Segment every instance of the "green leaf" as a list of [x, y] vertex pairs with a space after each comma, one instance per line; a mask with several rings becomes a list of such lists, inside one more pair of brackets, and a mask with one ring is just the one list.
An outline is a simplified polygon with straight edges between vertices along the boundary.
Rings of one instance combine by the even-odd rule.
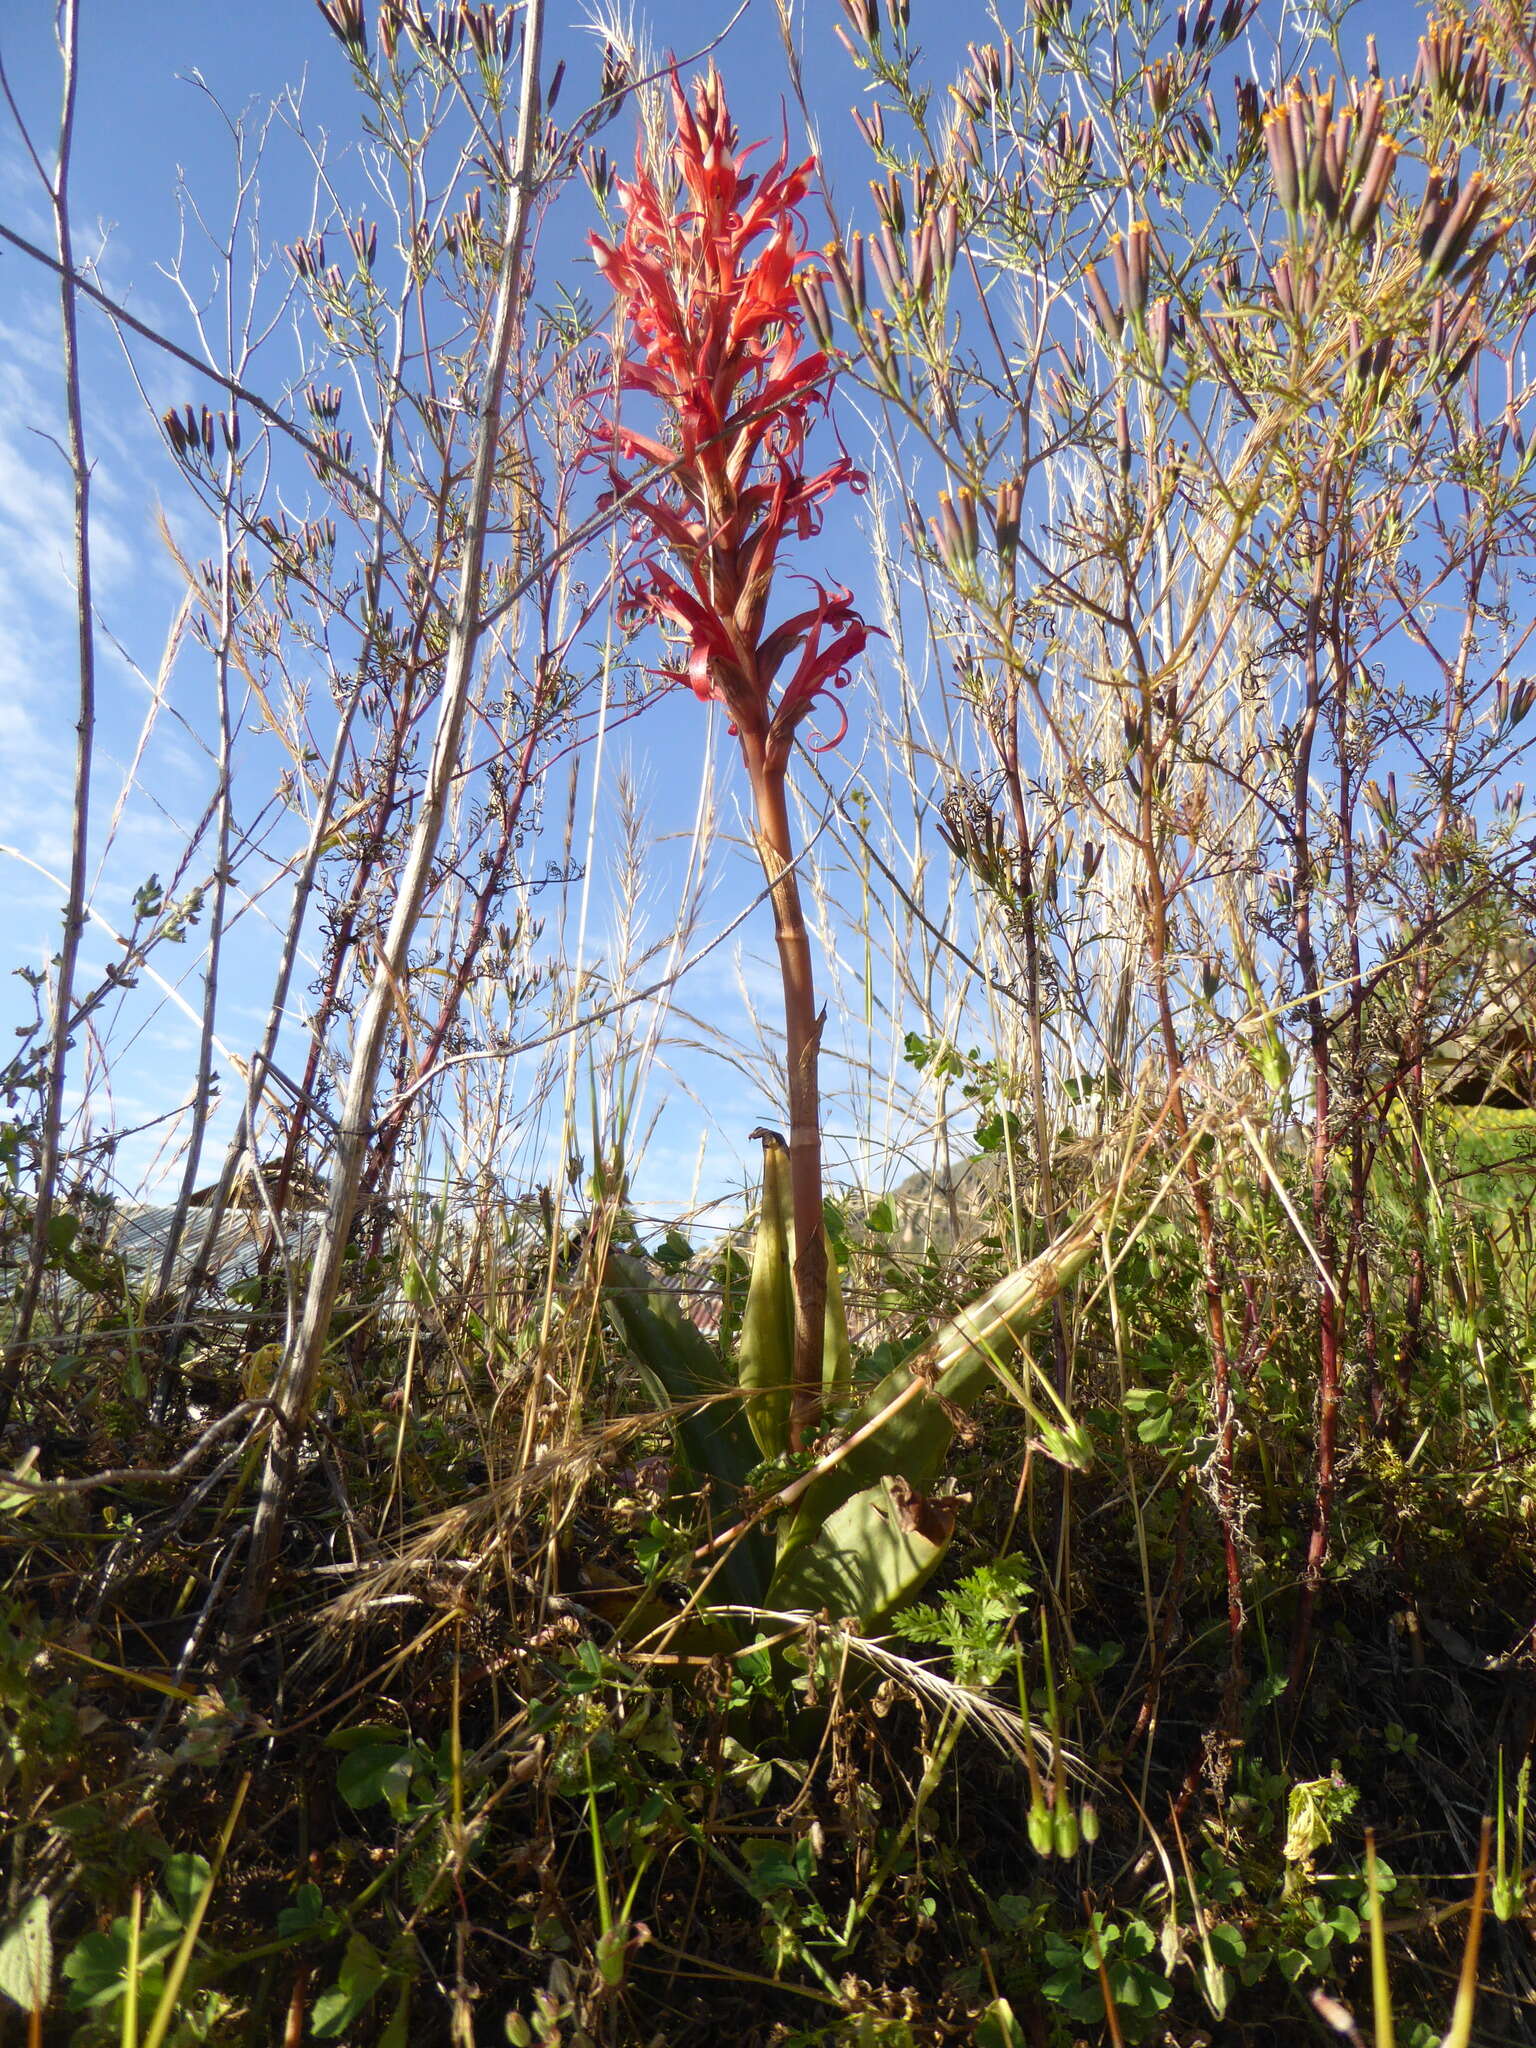
[[[1035, 1260], [1006, 1277], [943, 1328], [915, 1361], [904, 1361], [887, 1374], [849, 1419], [850, 1435], [878, 1419], [913, 1383], [915, 1362], [936, 1380], [935, 1392], [920, 1391], [830, 1471], [818, 1478], [802, 1497], [792, 1526], [791, 1543], [812, 1538], [842, 1502], [891, 1475], [902, 1475], [916, 1491], [928, 1491], [942, 1470], [955, 1434], [948, 1407], [967, 1408], [1004, 1373], [1030, 1404], [1028, 1411], [1052, 1455], [1082, 1468], [1089, 1459], [1080, 1429], [1062, 1416], [1052, 1425], [1007, 1368], [1026, 1332], [1054, 1297], [1094, 1253], [1099, 1236], [1087, 1219], [1078, 1229]], [[1027, 1373], [1045, 1404], [1055, 1407], [1054, 1395], [1043, 1391], [1046, 1384], [1031, 1366]]]
[[209, 1883], [211, 1868], [207, 1858], [189, 1853], [178, 1853], [166, 1858], [163, 1870], [163, 1881], [172, 1906], [183, 1924], [190, 1918]]
[[72, 1248], [81, 1228], [80, 1217], [68, 1212], [61, 1212], [53, 1215], [49, 1220], [46, 1231], [46, 1240], [50, 1251], [59, 1256], [66, 1254]]
[[48, 2003], [52, 1979], [53, 1957], [48, 1901], [40, 1894], [28, 1900], [19, 1914], [0, 1937], [0, 1991], [27, 2013], [41, 2013]]
[[869, 1210], [864, 1219], [865, 1227], [869, 1232], [880, 1234], [894, 1234], [898, 1227], [895, 1213], [889, 1200], [882, 1198]]
[[312, 2031], [319, 2040], [340, 2038], [371, 2002], [386, 1979], [385, 1965], [373, 1946], [361, 1934], [354, 1934], [348, 1943], [335, 1985], [316, 2000], [312, 2020]]
[[379, 2039], [378, 2048], [409, 2048], [410, 2035], [409, 2024], [412, 1985], [408, 1980], [402, 1984], [394, 2012], [384, 2032]]
[[686, 1268], [693, 1258], [693, 1246], [675, 1227], [669, 1227], [660, 1243], [651, 1250], [651, 1261], [667, 1274], [678, 1274]]
[[1136, 1434], [1141, 1443], [1153, 1445], [1166, 1441], [1172, 1433], [1174, 1417], [1171, 1407], [1165, 1405], [1161, 1409], [1150, 1411], [1137, 1426]]
[[1207, 1930], [1207, 1938], [1212, 1954], [1219, 1964], [1234, 1965], [1245, 1957], [1247, 1952], [1245, 1939], [1237, 1927], [1224, 1923], [1212, 1923]]
[[397, 1819], [404, 1817], [412, 1778], [419, 1762], [413, 1747], [368, 1744], [349, 1751], [338, 1770], [338, 1791], [347, 1804], [358, 1811], [383, 1800]]
[[[634, 1359], [652, 1386], [659, 1402], [689, 1403], [704, 1393], [734, 1391], [734, 1384], [715, 1350], [664, 1290], [652, 1291], [644, 1268], [620, 1254], [610, 1252], [604, 1294]], [[761, 1461], [738, 1402], [715, 1400], [679, 1414], [675, 1423], [681, 1451], [694, 1477], [704, 1482], [710, 1527], [742, 1514], [748, 1475]], [[773, 1566], [773, 1547], [767, 1531], [757, 1527], [725, 1555], [713, 1584], [726, 1600], [760, 1606]]]
[[69, 2004], [76, 2010], [89, 2008], [121, 1995], [127, 1958], [127, 1943], [113, 1933], [93, 1933], [82, 1938], [69, 1953], [62, 1966], [62, 1973], [71, 1985]]
[[1025, 2048], [1025, 2035], [1009, 2001], [1000, 1996], [979, 2015], [974, 2035], [976, 2048]]
[[827, 1262], [827, 1288], [824, 1316], [822, 1393], [824, 1402], [830, 1405], [841, 1405], [849, 1399], [851, 1389], [852, 1351], [839, 1266], [829, 1244]]
[[874, 1626], [914, 1596], [942, 1559], [953, 1532], [953, 1509], [916, 1494], [903, 1483], [886, 1478], [843, 1503], [812, 1538], [787, 1551], [771, 1583], [766, 1605], [782, 1609], [828, 1610], [834, 1618], [853, 1616], [866, 1628]]
[[1327, 1923], [1336, 1937], [1351, 1945], [1359, 1941], [1362, 1924], [1357, 1914], [1348, 1905], [1337, 1905], [1331, 1909]]
[[365, 1745], [391, 1744], [402, 1747], [408, 1739], [406, 1731], [390, 1724], [359, 1724], [333, 1731], [324, 1738], [325, 1746], [334, 1750], [349, 1751]]
[[[123, 1996], [130, 1952], [130, 1920], [123, 1915], [114, 1920], [109, 1932], [88, 1934], [72, 1948], [61, 1967], [61, 1974], [71, 1983], [70, 2006], [76, 2010], [105, 2005]], [[152, 2004], [159, 1996], [165, 1976], [159, 1965], [182, 1939], [182, 1920], [157, 1893], [150, 1893], [139, 1935], [139, 1994], [141, 2004]]]
[[802, 1888], [807, 1881], [804, 1874], [779, 1842], [768, 1839], [747, 1839], [741, 1845], [741, 1852], [747, 1866], [747, 1884], [754, 1897], [763, 1901], [777, 1892]]
[[300, 1938], [312, 1932], [335, 1932], [340, 1927], [335, 1914], [325, 1907], [320, 1888], [311, 1882], [298, 1887], [293, 1904], [279, 1910], [276, 1921], [277, 1934], [286, 1938]]

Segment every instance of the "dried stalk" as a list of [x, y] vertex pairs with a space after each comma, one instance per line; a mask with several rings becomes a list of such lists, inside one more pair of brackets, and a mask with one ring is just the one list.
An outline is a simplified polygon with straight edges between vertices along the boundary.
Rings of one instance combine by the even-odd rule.
[[526, 12], [516, 143], [490, 340], [482, 381], [458, 589], [449, 636], [436, 735], [404, 872], [357, 1026], [341, 1107], [329, 1196], [298, 1327], [288, 1345], [272, 1395], [286, 1422], [269, 1443], [236, 1631], [245, 1635], [263, 1610], [281, 1534], [297, 1445], [320, 1371], [374, 1126], [375, 1088], [399, 990], [404, 984], [411, 941], [422, 915], [433, 865], [459, 766], [461, 737], [484, 623], [481, 603], [486, 532], [500, 438], [502, 396], [514, 337], [521, 315], [522, 258], [534, 192], [533, 176], [540, 113], [539, 80], [545, 0], [530, 0]]

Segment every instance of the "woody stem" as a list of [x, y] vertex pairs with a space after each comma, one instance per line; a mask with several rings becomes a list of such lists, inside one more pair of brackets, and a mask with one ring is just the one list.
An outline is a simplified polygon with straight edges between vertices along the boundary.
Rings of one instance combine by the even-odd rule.
[[796, 874], [787, 807], [785, 767], [768, 763], [761, 748], [743, 736], [743, 746], [757, 810], [759, 852], [770, 887], [784, 994], [788, 1089], [790, 1174], [796, 1250], [793, 1269], [794, 1335], [790, 1423], [791, 1448], [799, 1449], [814, 1434], [820, 1416], [827, 1274], [823, 1218], [818, 1066], [822, 1018], [816, 1011], [811, 952]]

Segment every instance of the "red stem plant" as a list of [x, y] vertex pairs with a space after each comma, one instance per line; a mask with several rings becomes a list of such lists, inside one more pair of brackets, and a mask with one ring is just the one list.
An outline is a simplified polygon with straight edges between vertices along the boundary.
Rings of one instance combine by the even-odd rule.
[[686, 678], [699, 699], [723, 704], [739, 743], [755, 806], [757, 845], [770, 888], [784, 991], [793, 1209], [795, 1325], [791, 1433], [796, 1448], [815, 1430], [820, 1400], [826, 1273], [823, 1227], [818, 1068], [821, 1029], [787, 807], [787, 773], [797, 730], [822, 692], [842, 682], [869, 635], [848, 591], [810, 579], [815, 601], [770, 626], [767, 612], [783, 544], [817, 535], [825, 503], [840, 485], [863, 483], [847, 455], [808, 475], [804, 456], [814, 408], [824, 404], [832, 370], [825, 353], [806, 346], [796, 275], [805, 251], [799, 207], [808, 192], [811, 161], [790, 167], [786, 149], [762, 175], [750, 174], [713, 67], [688, 97], [673, 76], [674, 137], [664, 167], [648, 160], [642, 143], [634, 182], [616, 185], [626, 224], [616, 244], [592, 237], [600, 268], [618, 296], [631, 341], [618, 373], [618, 389], [655, 400], [663, 419], [651, 432], [626, 421], [601, 421], [598, 434], [616, 462], [638, 459], [659, 466], [656, 481], [613, 479], [633, 505], [644, 553], [626, 594], [630, 613], [678, 633], [686, 645]]

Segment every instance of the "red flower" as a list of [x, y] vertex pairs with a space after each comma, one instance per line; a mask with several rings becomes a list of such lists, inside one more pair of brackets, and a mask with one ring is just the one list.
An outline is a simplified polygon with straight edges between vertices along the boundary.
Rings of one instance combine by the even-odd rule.
[[[753, 149], [740, 150], [716, 72], [696, 81], [692, 108], [674, 74], [672, 88], [676, 133], [670, 155], [679, 178], [679, 210], [640, 157], [634, 181], [617, 186], [627, 225], [616, 246], [592, 236], [598, 266], [619, 297], [635, 344], [620, 366], [620, 389], [656, 400], [665, 423], [653, 432], [604, 420], [597, 430], [616, 462], [637, 459], [668, 466], [666, 475], [634, 501], [646, 547], [626, 597], [631, 611], [678, 630], [688, 644], [687, 676], [697, 695], [723, 703], [751, 758], [782, 774], [795, 731], [819, 693], [842, 681], [870, 635], [848, 592], [814, 584], [818, 602], [768, 630], [765, 614], [784, 537], [813, 538], [820, 530], [825, 502], [841, 483], [862, 488], [863, 478], [846, 455], [809, 477], [803, 460], [813, 406], [824, 406], [832, 369], [822, 351], [804, 348], [804, 323], [793, 282], [806, 250], [799, 208], [808, 191], [810, 161], [790, 168], [785, 150], [760, 177], [745, 169]], [[788, 680], [773, 700], [774, 681], [787, 669]]]

